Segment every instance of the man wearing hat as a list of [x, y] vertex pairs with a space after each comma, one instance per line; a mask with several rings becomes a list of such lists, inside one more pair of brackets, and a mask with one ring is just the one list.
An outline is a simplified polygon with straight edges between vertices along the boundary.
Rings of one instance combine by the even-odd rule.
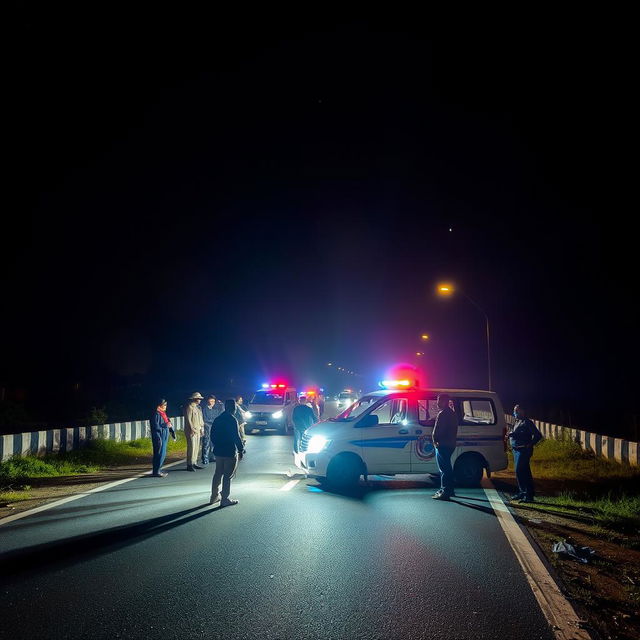
[[197, 465], [197, 459], [199, 451], [201, 437], [204, 433], [204, 421], [202, 411], [199, 405], [203, 397], [199, 392], [195, 392], [190, 396], [189, 401], [185, 408], [185, 434], [187, 441], [187, 470], [192, 472], [203, 467]]

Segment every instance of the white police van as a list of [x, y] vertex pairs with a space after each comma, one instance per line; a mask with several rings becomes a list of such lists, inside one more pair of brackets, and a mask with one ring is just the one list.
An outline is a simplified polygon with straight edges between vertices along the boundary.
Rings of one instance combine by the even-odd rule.
[[265, 383], [253, 395], [248, 408], [244, 415], [246, 420], [245, 432], [249, 433], [255, 430], [261, 431], [269, 429], [275, 429], [284, 434], [291, 432], [293, 427], [291, 418], [293, 409], [296, 403], [297, 395], [296, 388], [285, 383]]
[[459, 421], [457, 444], [452, 460], [457, 484], [461, 486], [478, 486], [485, 470], [487, 474], [507, 468], [507, 457], [505, 441], [506, 425], [502, 404], [496, 393], [487, 391], [448, 389], [426, 389], [410, 388], [408, 381], [402, 380], [398, 387], [368, 393], [336, 417], [318, 423], [307, 429], [303, 436], [299, 452], [295, 454], [296, 465], [308, 475], [335, 486], [347, 486], [356, 484], [361, 476], [438, 473], [434, 448], [431, 436], [438, 410], [436, 402], [438, 394], [447, 393], [450, 397], [450, 404]]

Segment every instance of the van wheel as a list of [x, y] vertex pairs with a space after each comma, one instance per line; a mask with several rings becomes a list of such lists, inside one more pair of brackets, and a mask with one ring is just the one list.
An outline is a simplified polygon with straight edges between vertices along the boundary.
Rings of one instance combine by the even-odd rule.
[[341, 489], [346, 489], [355, 487], [364, 471], [364, 465], [361, 459], [355, 454], [343, 454], [335, 457], [331, 460], [327, 469], [326, 483], [334, 488]]
[[476, 487], [480, 485], [483, 475], [484, 466], [485, 466], [483, 458], [476, 454], [464, 454], [456, 460], [454, 467], [454, 473], [456, 485], [464, 487]]

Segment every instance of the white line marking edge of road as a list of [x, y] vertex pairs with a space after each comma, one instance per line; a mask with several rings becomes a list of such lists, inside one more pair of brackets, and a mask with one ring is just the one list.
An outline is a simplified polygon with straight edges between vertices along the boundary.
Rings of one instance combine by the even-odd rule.
[[[121, 479], [93, 489], [69, 496], [56, 501], [44, 504], [38, 507], [5, 517], [0, 519], [0, 527], [9, 523], [55, 507], [81, 498], [94, 493], [100, 492], [105, 490], [131, 481], [149, 475], [151, 471], [145, 471], [128, 478]], [[185, 462], [185, 460], [181, 460], [163, 466], [169, 468]]]
[[527, 579], [537, 601], [555, 636], [559, 640], [591, 640], [590, 634], [584, 629], [580, 627], [580, 619], [571, 604], [561, 592], [557, 584], [549, 572], [493, 485], [489, 479], [483, 479], [482, 487], [492, 507], [510, 545]]

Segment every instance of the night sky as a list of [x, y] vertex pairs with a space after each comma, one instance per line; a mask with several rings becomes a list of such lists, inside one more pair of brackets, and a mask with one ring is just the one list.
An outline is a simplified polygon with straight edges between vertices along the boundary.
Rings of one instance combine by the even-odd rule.
[[[63, 392], [76, 384], [98, 390], [134, 382], [155, 390], [225, 390], [233, 384], [250, 388], [272, 376], [286, 376], [301, 384], [347, 385], [349, 380], [328, 375], [329, 360], [362, 374], [356, 381], [367, 390], [393, 362], [413, 360], [423, 350], [427, 385], [486, 388], [484, 317], [462, 296], [443, 301], [433, 294], [439, 279], [451, 279], [485, 310], [491, 322], [494, 386], [506, 401], [571, 411], [574, 419], [630, 425], [637, 414], [637, 279], [634, 201], [631, 196], [633, 141], [631, 48], [619, 17], [597, 15], [477, 16], [305, 16], [280, 13], [209, 15], [102, 14], [19, 5], [14, 17], [10, 69], [5, 79], [6, 180], [0, 280], [2, 295], [0, 383], [8, 389], [25, 389], [31, 398], [43, 387]], [[419, 343], [423, 330], [432, 336], [427, 346]]]

